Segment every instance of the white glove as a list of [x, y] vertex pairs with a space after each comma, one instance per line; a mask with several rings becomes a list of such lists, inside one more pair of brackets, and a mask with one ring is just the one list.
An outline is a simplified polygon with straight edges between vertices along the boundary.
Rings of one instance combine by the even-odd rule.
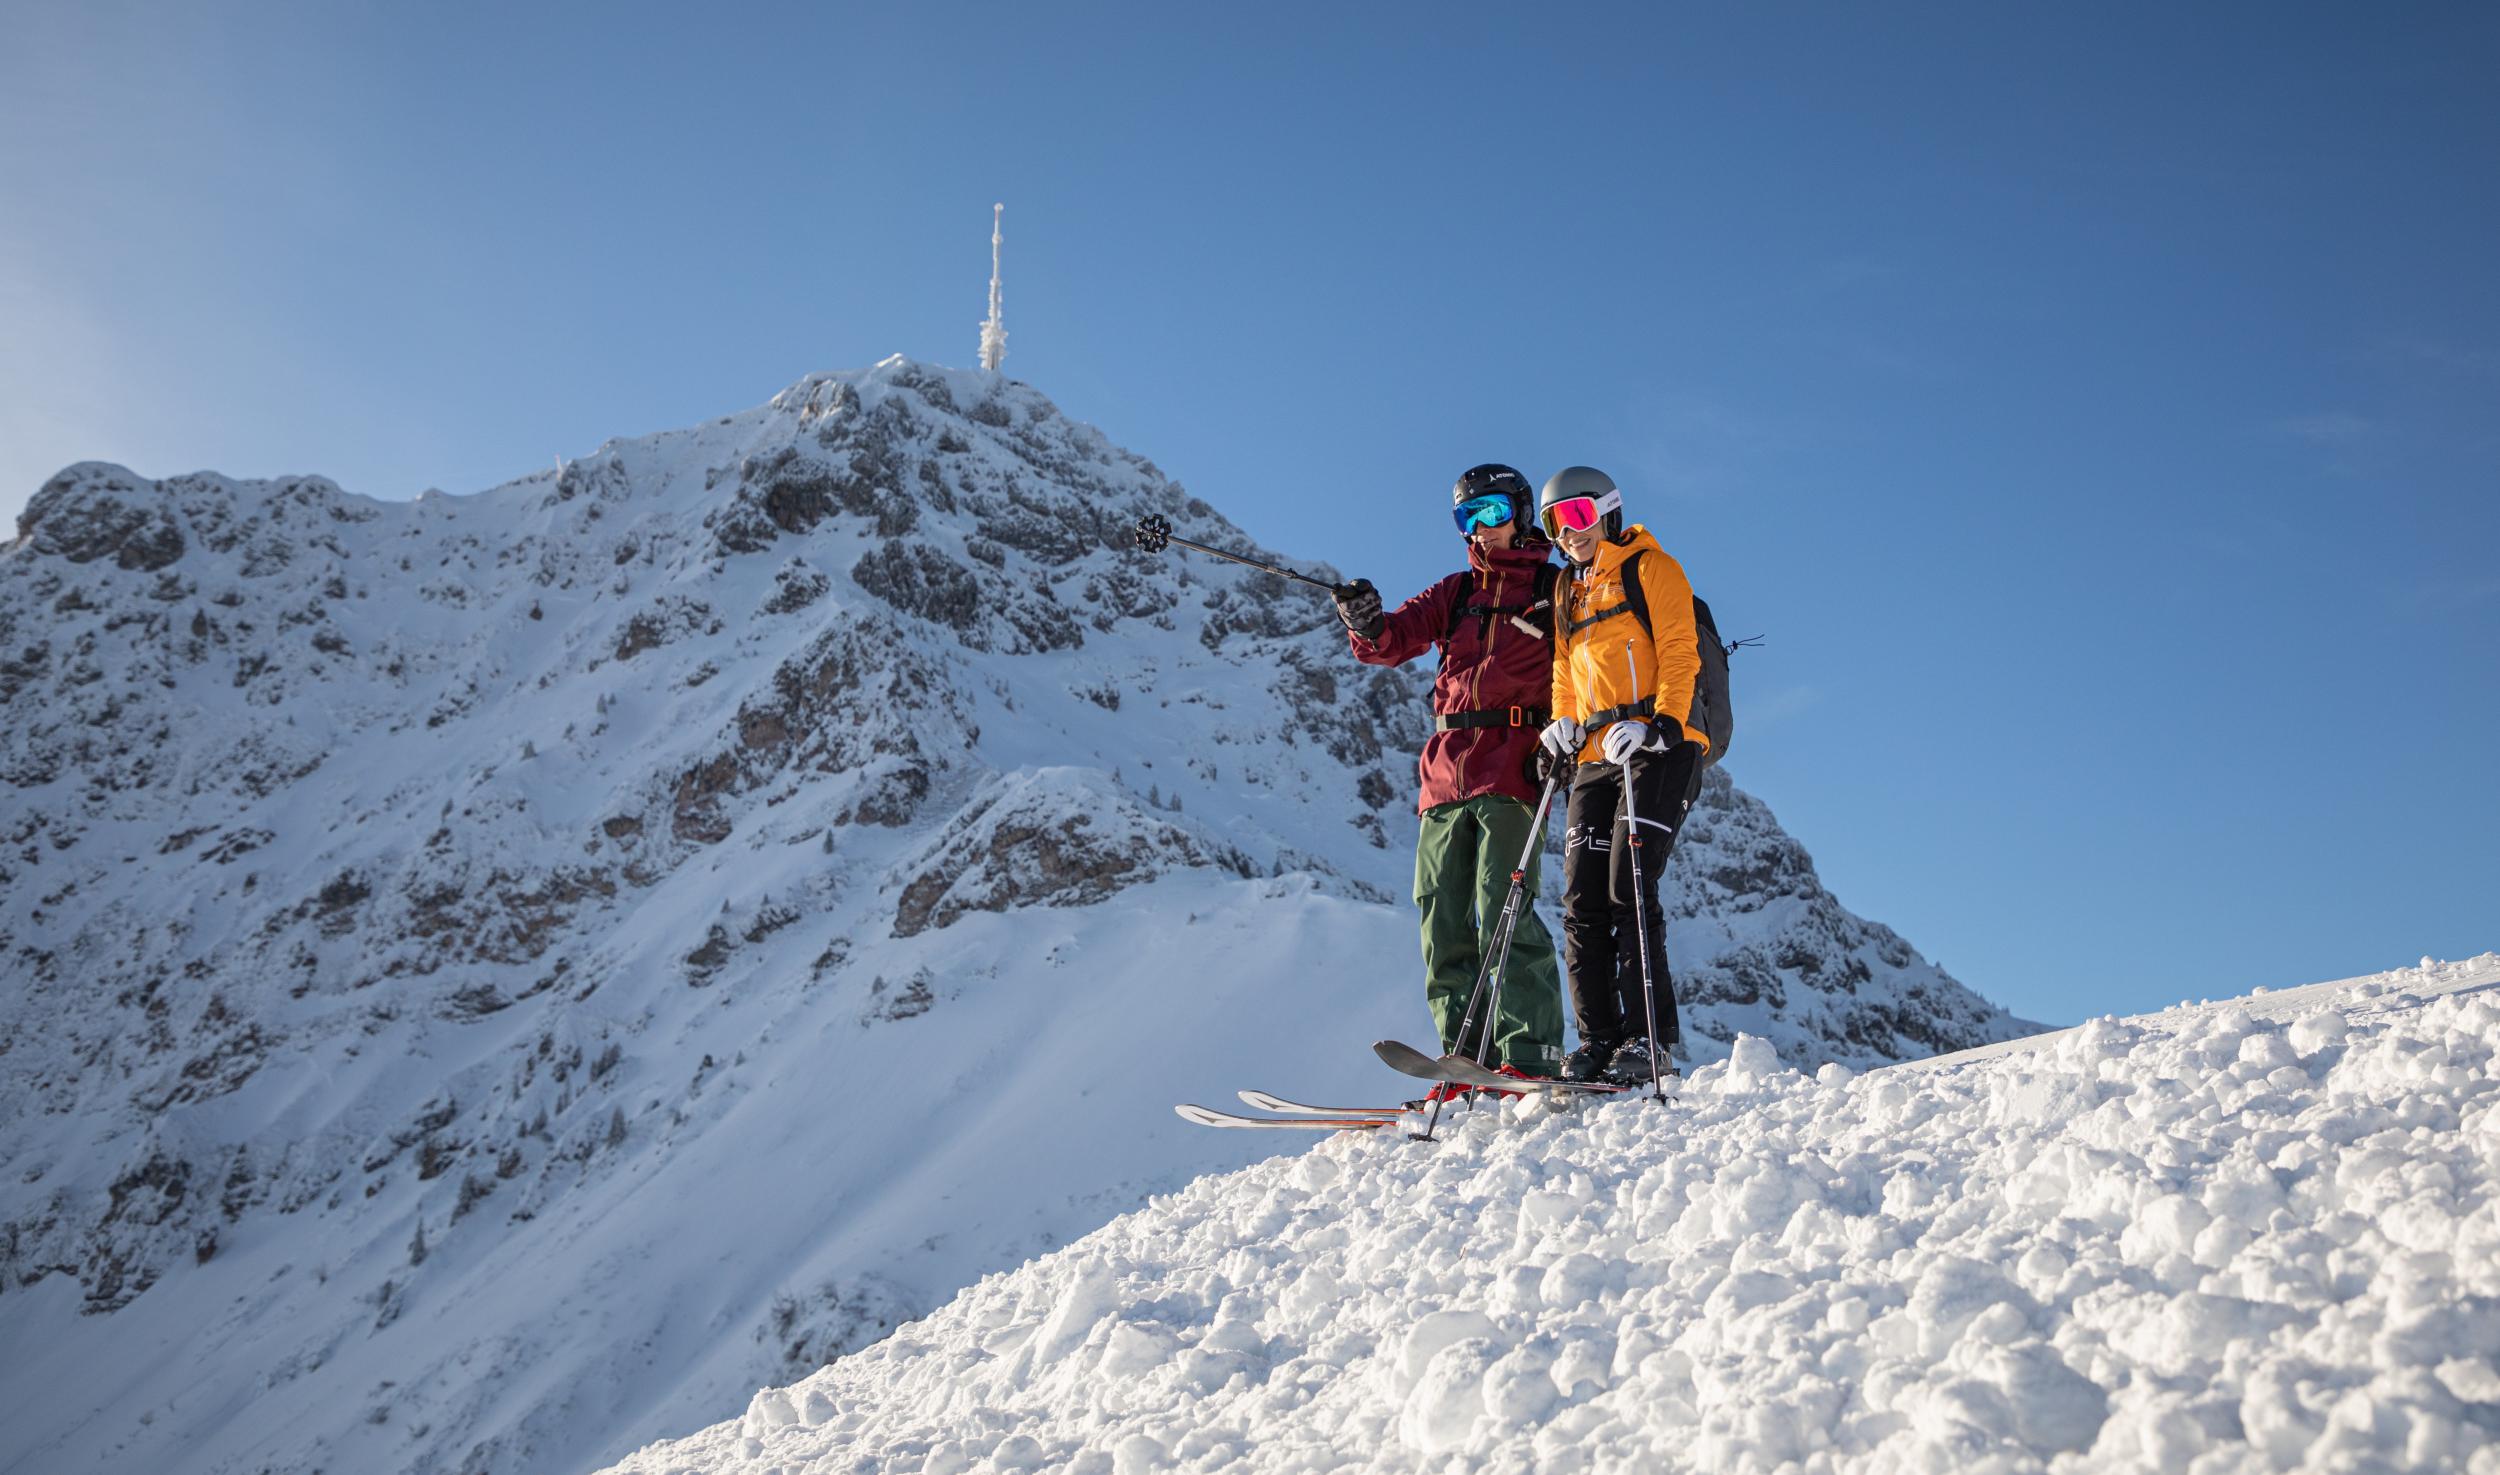
[[1619, 765], [1625, 763], [1634, 753], [1652, 745], [1652, 731], [1647, 724], [1637, 719], [1624, 719], [1613, 724], [1606, 733], [1602, 743], [1602, 752], [1607, 762]]
[[1557, 765], [1573, 761], [1585, 740], [1585, 730], [1582, 723], [1575, 719], [1564, 717], [1554, 719], [1542, 731], [1539, 742]]

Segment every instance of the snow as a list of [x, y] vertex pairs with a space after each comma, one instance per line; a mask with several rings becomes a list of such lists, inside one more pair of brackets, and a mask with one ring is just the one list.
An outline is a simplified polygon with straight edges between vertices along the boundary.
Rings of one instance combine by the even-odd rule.
[[1430, 1147], [1388, 1133], [1350, 1134], [1158, 1197], [1061, 1251], [978, 1283], [935, 1313], [757, 1403], [744, 1418], [639, 1451], [610, 1475], [804, 1475], [895, 1470], [1529, 1470], [1765, 1472], [2339, 1471], [2500, 1469], [2500, 955], [2118, 1019], [1948, 1059], [1807, 1077], [1748, 1039], [1669, 1098], [1461, 1112]]

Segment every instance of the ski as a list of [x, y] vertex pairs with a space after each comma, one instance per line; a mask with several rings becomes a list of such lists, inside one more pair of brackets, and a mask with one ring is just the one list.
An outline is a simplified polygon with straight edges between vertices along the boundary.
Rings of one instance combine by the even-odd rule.
[[1443, 1057], [1430, 1055], [1396, 1040], [1384, 1040], [1375, 1043], [1374, 1050], [1383, 1063], [1400, 1072], [1421, 1079], [1439, 1082], [1454, 1079], [1446, 1073]]
[[1389, 1067], [1417, 1078], [1492, 1090], [1522, 1093], [1532, 1090], [1571, 1094], [1612, 1094], [1626, 1088], [1610, 1082], [1578, 1082], [1547, 1078], [1524, 1078], [1505, 1075], [1459, 1055], [1431, 1056], [1398, 1041], [1386, 1040], [1375, 1043], [1375, 1053]]
[[1268, 1112], [1291, 1115], [1367, 1117], [1394, 1118], [1413, 1108], [1404, 1106], [1372, 1107], [1319, 1107], [1291, 1101], [1263, 1091], [1246, 1088], [1236, 1093], [1245, 1104]]
[[1387, 1125], [1398, 1119], [1393, 1115], [1249, 1117], [1191, 1104], [1180, 1104], [1173, 1109], [1184, 1120], [1198, 1125], [1217, 1128], [1272, 1129], [1328, 1131], [1367, 1130]]

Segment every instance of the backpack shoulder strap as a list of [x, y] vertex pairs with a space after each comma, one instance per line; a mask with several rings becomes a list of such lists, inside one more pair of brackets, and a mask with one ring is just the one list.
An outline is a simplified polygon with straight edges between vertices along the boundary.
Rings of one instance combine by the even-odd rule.
[[1440, 638], [1444, 645], [1454, 637], [1466, 614], [1467, 608], [1476, 593], [1475, 575], [1472, 568], [1460, 572], [1461, 583], [1451, 600], [1445, 626]]
[[1625, 597], [1645, 636], [1654, 637], [1651, 616], [1639, 578], [1639, 564], [1646, 550], [1635, 550], [1622, 564], [1622, 583]]

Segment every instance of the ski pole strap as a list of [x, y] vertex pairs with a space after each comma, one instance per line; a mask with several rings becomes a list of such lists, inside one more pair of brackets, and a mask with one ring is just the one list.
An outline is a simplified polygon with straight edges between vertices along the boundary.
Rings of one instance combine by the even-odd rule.
[[1647, 719], [1655, 714], [1655, 695], [1634, 702], [1592, 713], [1584, 719], [1584, 727], [1593, 730], [1613, 722], [1635, 717]]
[[1550, 713], [1545, 709], [1513, 705], [1506, 708], [1483, 709], [1453, 713], [1435, 714], [1435, 731], [1488, 728], [1544, 727], [1550, 720]]

